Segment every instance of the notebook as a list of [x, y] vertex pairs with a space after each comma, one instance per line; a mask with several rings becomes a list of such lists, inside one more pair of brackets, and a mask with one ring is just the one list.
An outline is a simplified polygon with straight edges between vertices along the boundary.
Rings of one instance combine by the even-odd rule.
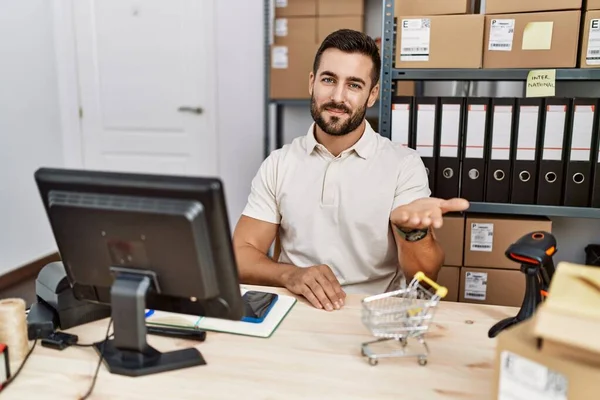
[[[295, 297], [279, 294], [277, 300], [268, 314], [262, 322], [257, 323], [241, 321], [237, 321], [175, 313], [160, 311], [153, 311], [147, 310], [146, 324], [157, 326], [172, 326], [180, 328], [185, 328], [228, 333], [265, 338], [270, 337], [290, 311], [297, 301]], [[248, 290], [242, 289], [242, 295]]]

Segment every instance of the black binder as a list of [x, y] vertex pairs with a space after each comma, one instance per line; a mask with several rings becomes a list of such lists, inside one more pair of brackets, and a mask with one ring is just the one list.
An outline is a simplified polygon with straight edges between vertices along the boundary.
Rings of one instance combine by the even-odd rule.
[[537, 181], [536, 200], [536, 204], [543, 205], [551, 205], [558, 206], [562, 204], [562, 192], [563, 188], [566, 153], [566, 140], [568, 139], [569, 125], [570, 103], [569, 99], [563, 98], [549, 98], [545, 100], [545, 111], [543, 117], [543, 125], [540, 130], [541, 150], [539, 161], [539, 172]]
[[535, 204], [536, 199], [535, 195], [539, 152], [539, 135], [542, 110], [542, 99], [538, 98], [525, 98], [517, 100], [514, 135], [515, 135], [515, 143], [512, 154], [513, 162], [510, 197], [511, 203], [520, 204]]
[[592, 155], [591, 155], [593, 132], [597, 131], [597, 101], [592, 99], [574, 99], [569, 135], [568, 154], [566, 164], [565, 184], [563, 202], [564, 206], [587, 207], [590, 203], [590, 196], [592, 172]]
[[394, 97], [392, 100], [391, 125], [391, 138], [392, 142], [400, 143], [403, 146], [410, 147], [411, 145], [410, 140], [412, 128], [413, 116], [412, 112], [413, 104], [412, 97], [406, 97]]
[[487, 155], [486, 190], [485, 201], [496, 203], [509, 203], [510, 199], [511, 179], [511, 171], [512, 163], [511, 150], [513, 146], [513, 136], [515, 100], [507, 98], [500, 98], [492, 100], [492, 110], [490, 131], [490, 144]]
[[429, 184], [430, 189], [433, 193], [435, 187], [436, 165], [436, 153], [438, 133], [438, 111], [439, 99], [434, 97], [419, 97], [414, 101], [416, 102], [414, 115], [416, 115], [414, 124], [415, 148], [421, 157], [428, 174]]
[[472, 202], [482, 202], [485, 198], [485, 183], [486, 169], [485, 156], [487, 151], [488, 141], [488, 129], [490, 124], [491, 108], [491, 104], [490, 99], [484, 98], [468, 98], [466, 102], [464, 129], [462, 144], [463, 152], [460, 191], [460, 196]]
[[591, 195], [590, 206], [594, 208], [600, 208], [600, 135], [595, 135], [593, 142], [593, 155], [592, 160], [593, 164], [592, 179], [592, 191]]
[[441, 198], [451, 198], [459, 196], [461, 145], [461, 134], [463, 123], [464, 100], [461, 98], [442, 98], [441, 103], [439, 137], [439, 143], [437, 151], [438, 155], [435, 180], [436, 184], [434, 196]]

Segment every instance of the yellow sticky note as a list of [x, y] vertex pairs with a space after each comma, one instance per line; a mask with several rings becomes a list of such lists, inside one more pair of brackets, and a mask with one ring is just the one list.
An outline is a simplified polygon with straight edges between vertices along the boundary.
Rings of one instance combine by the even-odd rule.
[[526, 97], [551, 97], [555, 96], [556, 69], [550, 69], [548, 70], [531, 70], [528, 74], [526, 85]]
[[542, 21], [540, 22], [531, 22], [527, 24], [524, 30], [522, 42], [522, 50], [551, 50], [553, 27], [553, 21]]

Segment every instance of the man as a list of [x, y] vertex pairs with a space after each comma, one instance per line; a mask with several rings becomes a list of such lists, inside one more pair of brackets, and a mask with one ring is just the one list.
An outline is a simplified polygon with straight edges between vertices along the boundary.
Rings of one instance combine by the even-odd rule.
[[[247, 204], [234, 232], [233, 240], [241, 281], [245, 283], [285, 287], [293, 293], [304, 296], [315, 307], [330, 311], [343, 307], [346, 292], [374, 294], [399, 288], [405, 278], [409, 279], [419, 270], [435, 280], [445, 257], [431, 228], [440, 228], [444, 212], [466, 210], [468, 202], [462, 199], [443, 200], [430, 197], [427, 174], [422, 161], [414, 150], [405, 148], [377, 134], [365, 119], [366, 109], [374, 104], [379, 94], [380, 55], [376, 43], [363, 33], [349, 30], [341, 30], [331, 34], [325, 39], [317, 52], [309, 79], [313, 123], [306, 134], [280, 149], [273, 151], [263, 163], [253, 181]], [[266, 254], [278, 235], [282, 251], [277, 261], [270, 259]]]

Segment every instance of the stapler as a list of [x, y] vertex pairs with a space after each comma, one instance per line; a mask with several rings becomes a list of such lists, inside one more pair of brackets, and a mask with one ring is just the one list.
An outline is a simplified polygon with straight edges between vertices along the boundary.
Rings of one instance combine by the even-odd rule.
[[535, 312], [539, 304], [543, 301], [547, 294], [555, 269], [553, 257], [557, 250], [557, 245], [555, 237], [550, 232], [540, 231], [535, 231], [525, 235], [509, 246], [505, 253], [506, 257], [521, 264], [520, 268], [521, 272], [525, 274], [526, 282], [526, 289], [521, 307], [516, 316], [504, 319], [495, 324], [488, 332], [488, 336], [492, 338], [498, 335], [501, 331], [510, 327], [531, 317]]
[[63, 264], [62, 262], [52, 262], [43, 267], [39, 273], [35, 285], [37, 302], [31, 305], [27, 316], [28, 336], [30, 340], [46, 338], [58, 329], [63, 330], [86, 323], [105, 318], [111, 316], [111, 310], [110, 306], [81, 301], [75, 298]]

